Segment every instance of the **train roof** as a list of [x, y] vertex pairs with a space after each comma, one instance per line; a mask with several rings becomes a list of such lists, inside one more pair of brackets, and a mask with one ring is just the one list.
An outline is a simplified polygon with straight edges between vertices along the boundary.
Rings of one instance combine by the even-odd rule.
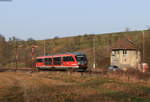
[[44, 58], [42, 57], [54, 56], [67, 55], [74, 55], [78, 56], [76, 55], [80, 56], [81, 55], [82, 56], [86, 54], [79, 52], [66, 52], [64, 53], [59, 53], [53, 54], [49, 54], [45, 56], [40, 56], [36, 58], [42, 58], [40, 57]]

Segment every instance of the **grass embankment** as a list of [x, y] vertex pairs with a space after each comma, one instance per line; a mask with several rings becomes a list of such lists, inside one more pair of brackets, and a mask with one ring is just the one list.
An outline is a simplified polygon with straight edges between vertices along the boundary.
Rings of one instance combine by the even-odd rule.
[[150, 87], [148, 83], [146, 84], [143, 82], [129, 81], [125, 81], [127, 80], [121, 81], [119, 77], [118, 79], [119, 80], [110, 78], [110, 75], [107, 76], [97, 75], [84, 74], [82, 77], [80, 73], [74, 73], [70, 74], [62, 72], [56, 73], [58, 72], [47, 72], [31, 73], [33, 74], [27, 73], [14, 73], [10, 72], [8, 73], [0, 73], [0, 102], [150, 102]]

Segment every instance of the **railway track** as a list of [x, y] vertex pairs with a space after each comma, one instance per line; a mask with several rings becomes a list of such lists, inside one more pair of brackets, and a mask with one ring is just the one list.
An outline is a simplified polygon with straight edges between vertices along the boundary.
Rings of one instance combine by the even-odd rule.
[[31, 73], [44, 72], [65, 72], [69, 73], [67, 72], [72, 73], [80, 73], [82, 75], [86, 74], [93, 75], [103, 75], [107, 73], [108, 72], [98, 71], [91, 71], [81, 72], [73, 71], [59, 70], [38, 70], [34, 68], [17, 68], [19, 69], [11, 68], [0, 68], [0, 72], [18, 72]]
[[[57, 69], [53, 70], [38, 70], [34, 68], [16, 68], [18, 69], [14, 68], [0, 68], [0, 72], [34, 72], [47, 71], [61, 71], [59, 72], [64, 71], [68, 72], [65, 70], [55, 70]], [[102, 72], [98, 71], [87, 71], [85, 72], [81, 72], [84, 73], [88, 73], [91, 74], [89, 73], [98, 74]]]
[[17, 69], [13, 68], [0, 68], [0, 72], [16, 72], [20, 71], [25, 72], [32, 71], [36, 71], [36, 69], [30, 68], [21, 68]]

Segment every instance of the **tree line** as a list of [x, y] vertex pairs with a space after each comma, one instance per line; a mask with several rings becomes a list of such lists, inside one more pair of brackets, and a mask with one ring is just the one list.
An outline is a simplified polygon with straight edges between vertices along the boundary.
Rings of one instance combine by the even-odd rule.
[[[132, 40], [135, 44], [137, 48], [137, 49], [141, 51], [141, 57], [143, 58], [142, 61], [148, 63], [150, 66], [150, 58], [147, 56], [150, 56], [150, 30], [145, 30], [144, 43], [143, 40], [143, 36], [141, 31], [123, 32], [114, 33], [108, 34], [97, 34], [99, 35], [91, 34], [86, 34], [73, 37], [68, 37], [64, 38], [54, 37], [53, 39], [41, 40], [34, 40], [33, 38], [29, 38], [29, 39], [25, 41], [15, 37], [11, 37], [7, 41], [3, 35], [0, 35], [0, 67], [4, 67], [8, 68], [15, 67], [17, 66], [18, 68], [31, 67], [33, 66], [33, 62], [35, 61], [35, 57], [38, 56], [47, 55], [52, 53], [71, 52], [75, 51], [80, 52], [86, 53], [89, 61], [89, 67], [92, 67], [92, 65], [94, 61], [94, 54], [97, 68], [106, 67], [110, 64], [110, 59], [111, 47], [117, 40], [123, 38], [121, 37], [126, 37]], [[143, 50], [144, 52], [144, 58], [143, 56]], [[92, 51], [96, 50], [95, 51], [95, 52]]]

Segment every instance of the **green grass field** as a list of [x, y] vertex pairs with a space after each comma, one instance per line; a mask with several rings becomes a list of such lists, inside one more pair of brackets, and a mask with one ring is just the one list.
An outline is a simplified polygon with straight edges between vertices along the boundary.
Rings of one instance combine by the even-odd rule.
[[106, 75], [101, 75], [85, 74], [81, 75], [81, 73], [77, 73], [57, 72], [47, 72], [27, 73], [23, 73], [19, 72], [15, 73], [11, 72], [2, 72], [4, 73], [0, 73], [0, 102], [150, 102], [150, 85], [148, 81], [141, 80], [131, 77], [130, 80], [125, 77], [121, 76], [119, 77], [115, 74], [117, 73]]

